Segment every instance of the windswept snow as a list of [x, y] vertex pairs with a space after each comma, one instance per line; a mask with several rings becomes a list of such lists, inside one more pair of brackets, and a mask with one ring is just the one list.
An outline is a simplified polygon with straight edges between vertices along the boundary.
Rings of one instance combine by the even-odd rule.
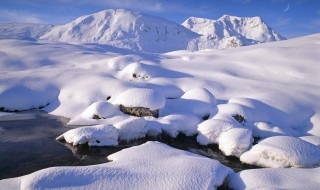
[[229, 187], [236, 190], [251, 189], [303, 189], [314, 190], [319, 189], [320, 185], [320, 168], [306, 169], [296, 169], [298, 168], [291, 169], [283, 168], [279, 169], [270, 168], [266, 169], [255, 169], [242, 171], [238, 173], [231, 175], [229, 179]]
[[187, 152], [175, 149], [158, 142], [148, 142], [139, 146], [128, 148], [107, 157], [111, 162], [105, 164], [80, 167], [55, 167], [41, 170], [31, 174], [22, 177], [0, 180], [0, 186], [9, 189], [79, 189], [172, 189], [215, 189], [222, 184], [228, 175], [232, 173], [232, 170], [224, 166], [217, 161]]

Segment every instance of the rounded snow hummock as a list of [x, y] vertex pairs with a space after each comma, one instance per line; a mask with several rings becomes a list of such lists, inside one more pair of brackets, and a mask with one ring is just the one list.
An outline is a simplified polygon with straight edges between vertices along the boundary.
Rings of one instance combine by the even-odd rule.
[[120, 109], [123, 113], [140, 117], [149, 116], [159, 117], [158, 116], [159, 109], [163, 108], [165, 105], [165, 98], [161, 93], [157, 91], [152, 89], [140, 88], [132, 88], [120, 94], [117, 98], [114, 103], [120, 105]]
[[115, 104], [119, 104], [123, 105], [127, 107], [141, 107], [148, 108], [151, 110], [157, 110], [163, 108], [165, 105], [165, 98], [161, 93], [157, 91], [152, 89], [142, 88], [132, 88], [120, 94], [115, 101]]
[[245, 163], [257, 165], [265, 167], [271, 167], [275, 168], [282, 167], [314, 167], [320, 165], [320, 148], [317, 146], [307, 142], [298, 138], [286, 136], [275, 136], [263, 140], [256, 145], [253, 146], [251, 150], [241, 155], [240, 160]]
[[189, 90], [181, 97], [180, 102], [180, 106], [184, 108], [184, 111], [188, 111], [200, 117], [209, 117], [214, 110], [213, 108], [216, 106], [216, 99], [214, 95], [209, 91], [207, 89], [201, 88], [196, 88]]

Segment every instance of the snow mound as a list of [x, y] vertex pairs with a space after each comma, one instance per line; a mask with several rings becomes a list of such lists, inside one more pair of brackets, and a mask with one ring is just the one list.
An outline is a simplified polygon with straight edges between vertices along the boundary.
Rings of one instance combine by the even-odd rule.
[[119, 107], [105, 101], [100, 101], [102, 102], [96, 102], [92, 104], [87, 108], [79, 115], [72, 118], [68, 123], [68, 125], [88, 125], [107, 124], [113, 124], [123, 120], [124, 119], [128, 118], [129, 117], [125, 115], [120, 112]]
[[7, 111], [24, 110], [28, 110], [36, 108], [41, 108], [46, 106], [50, 103], [54, 101], [59, 93], [59, 91], [56, 86], [51, 84], [44, 81], [33, 81], [36, 77], [31, 77], [29, 78], [25, 78], [25, 81], [21, 81], [17, 84], [1, 84], [0, 93], [0, 107]]
[[275, 168], [282, 167], [314, 167], [320, 165], [320, 148], [312, 144], [298, 138], [285, 136], [275, 136], [263, 140], [256, 145], [253, 146], [251, 150], [241, 155], [240, 160], [245, 163], [255, 165], [266, 167], [271, 167]]
[[118, 145], [118, 136], [119, 136], [118, 132], [116, 128], [110, 125], [97, 125], [93, 126], [88, 126], [72, 129], [68, 131], [56, 138], [56, 140], [63, 140], [63, 138], [66, 142], [71, 143], [75, 146], [79, 144], [83, 144], [88, 143], [89, 146], [114, 146]]
[[320, 137], [316, 136], [301, 136], [303, 137], [298, 137], [301, 139], [317, 146], [320, 146]]
[[115, 47], [139, 51], [158, 52], [167, 52], [182, 49], [186, 49], [190, 40], [198, 36], [198, 35], [180, 25], [162, 18], [151, 16], [137, 12], [121, 9], [109, 9], [94, 14], [83, 16], [71, 22], [64, 25], [56, 26], [49, 32], [42, 36], [41, 39], [71, 43], [76, 44], [90, 43], [107, 44]]
[[197, 124], [199, 124], [201, 120], [197, 117], [193, 115], [189, 114], [172, 114], [167, 116], [166, 116], [161, 120], [166, 120], [165, 124], [166, 123], [170, 124], [169, 125], [165, 125], [162, 129], [164, 131], [172, 137], [176, 137], [178, 134], [180, 132], [186, 135], [187, 136], [191, 136], [197, 134]]
[[54, 26], [52, 25], [41, 24], [27, 23], [0, 23], [0, 39], [14, 39], [33, 40], [38, 39], [38, 38], [51, 30]]
[[118, 96], [114, 102], [114, 104], [121, 105], [123, 105], [127, 107], [141, 107], [148, 108], [153, 111], [153, 110], [157, 110], [163, 108], [165, 105], [165, 98], [161, 93], [157, 91], [152, 89], [142, 88], [132, 88], [126, 91], [125, 91]]
[[157, 72], [154, 70], [152, 66], [150, 66], [140, 63], [131, 63], [122, 70], [119, 74], [120, 78], [125, 79], [133, 79], [148, 80], [156, 75]]
[[283, 40], [286, 39], [279, 34], [273, 29], [266, 24], [260, 17], [240, 17], [225, 15], [217, 20], [213, 20], [204, 18], [191, 17], [182, 23], [182, 25], [191, 30], [197, 33], [203, 35], [196, 39], [189, 45], [199, 50], [206, 49], [221, 49], [238, 47], [267, 42]]
[[287, 133], [286, 132], [284, 129], [277, 126], [273, 125], [269, 123], [261, 122], [256, 122], [255, 124], [254, 122], [253, 132], [253, 136], [263, 138], [265, 138], [273, 136], [286, 136]]
[[202, 145], [213, 144], [211, 143], [217, 144], [219, 143], [219, 139], [220, 135], [229, 130], [235, 128], [241, 128], [241, 125], [235, 121], [230, 121], [219, 119], [210, 119], [203, 122], [198, 125], [198, 132], [197, 141]]
[[217, 161], [184, 151], [175, 149], [158, 142], [148, 142], [142, 145], [125, 149], [107, 157], [113, 162], [97, 165], [73, 167], [55, 167], [41, 170], [31, 174], [16, 178], [6, 179], [0, 181], [0, 186], [15, 189], [64, 189], [68, 188], [73, 189], [124, 189], [124, 188], [144, 190], [149, 189], [215, 189], [222, 184], [228, 175], [232, 173], [232, 170], [221, 164]]
[[307, 169], [295, 168], [290, 169], [286, 168], [269, 168], [267, 169], [259, 169], [245, 170], [238, 173], [232, 174], [229, 179], [229, 187], [236, 190], [251, 189], [315, 189], [319, 189], [320, 185], [320, 168]]
[[119, 113], [119, 108], [108, 102], [96, 102], [92, 104], [81, 114], [83, 117], [90, 118], [94, 118], [94, 116], [96, 116], [102, 118], [108, 118], [113, 116], [118, 113]]
[[230, 156], [233, 155], [237, 157], [239, 157], [245, 152], [251, 148], [251, 144], [253, 141], [252, 135], [252, 131], [249, 129], [237, 128], [233, 128], [220, 135], [219, 140], [219, 148], [226, 156]]
[[181, 98], [179, 107], [181, 107], [183, 111], [188, 112], [190, 112], [200, 117], [209, 116], [213, 109], [216, 105], [216, 100], [213, 94], [206, 89], [202, 88], [193, 88], [195, 89], [188, 90]]
[[134, 117], [129, 117], [127, 119], [114, 124], [114, 126], [118, 129], [120, 137], [120, 140], [124, 140], [128, 141], [133, 140], [140, 138], [145, 137], [145, 136], [147, 132], [145, 125], [146, 127], [146, 121], [144, 118]]

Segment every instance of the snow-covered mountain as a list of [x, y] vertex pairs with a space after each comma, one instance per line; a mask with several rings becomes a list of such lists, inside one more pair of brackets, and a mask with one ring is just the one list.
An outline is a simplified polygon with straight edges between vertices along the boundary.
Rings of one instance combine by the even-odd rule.
[[49, 31], [53, 28], [53, 25], [44, 24], [24, 23], [0, 23], [0, 39], [37, 39]]
[[184, 22], [181, 25], [165, 19], [123, 9], [110, 9], [96, 13], [80, 17], [72, 22], [62, 25], [29, 24], [21, 23], [0, 23], [0, 39], [39, 39], [53, 41], [65, 42], [75, 44], [93, 43], [110, 45], [115, 47], [137, 51], [143, 51], [160, 53], [178, 50], [188, 50], [195, 51], [205, 49], [223, 49], [274, 41], [286, 39], [279, 34], [265, 23], [260, 17], [244, 18], [233, 16], [225, 15], [217, 20], [213, 20], [202, 18], [191, 17]]
[[260, 17], [239, 17], [233, 16], [225, 15], [217, 20], [213, 20], [204, 18], [191, 17], [182, 23], [182, 25], [191, 30], [203, 36], [196, 39], [192, 42], [193, 49], [220, 49], [236, 47], [250, 45], [260, 43], [283, 40], [286, 39], [279, 34], [273, 29], [266, 24]]
[[93, 43], [106, 44], [121, 48], [141, 51], [160, 52], [165, 52], [182, 49], [186, 49], [189, 41], [199, 36], [199, 35], [176, 23], [157, 17], [152, 16], [137, 12], [121, 9], [109, 9], [94, 14], [83, 16], [71, 22], [64, 25], [56, 26], [49, 32], [40, 38], [46, 40], [72, 43], [76, 44], [83, 43]]

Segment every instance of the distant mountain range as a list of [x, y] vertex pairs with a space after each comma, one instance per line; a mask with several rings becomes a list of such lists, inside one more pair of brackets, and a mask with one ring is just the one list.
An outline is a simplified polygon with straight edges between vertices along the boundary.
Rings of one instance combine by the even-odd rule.
[[180, 25], [174, 22], [161, 18], [152, 16], [138, 12], [134, 12], [122, 9], [111, 9], [80, 17], [69, 23], [62, 25], [24, 24], [10, 23], [0, 24], [0, 38], [36, 39], [63, 42], [75, 44], [93, 43], [110, 45], [115, 47], [139, 51], [155, 52], [159, 53], [177, 50], [189, 50], [193, 51], [207, 49], [220, 49], [231, 48], [250, 45], [260, 43], [283, 40], [286, 39], [279, 34], [265, 23], [260, 17], [244, 18], [226, 15], [216, 20], [201, 18], [190, 17]]

